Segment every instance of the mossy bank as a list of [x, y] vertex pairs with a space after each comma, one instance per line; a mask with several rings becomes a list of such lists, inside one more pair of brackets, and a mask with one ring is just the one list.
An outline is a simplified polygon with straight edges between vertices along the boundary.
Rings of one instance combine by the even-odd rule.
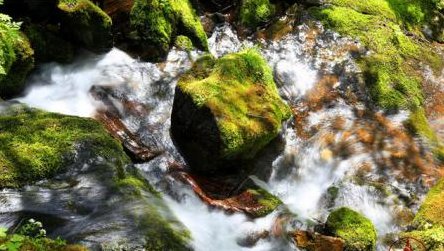
[[95, 156], [102, 157], [114, 162], [118, 165], [122, 165], [129, 160], [119, 143], [110, 136], [100, 123], [92, 119], [69, 116], [46, 112], [20, 105], [9, 106], [0, 107], [0, 187], [17, 187], [25, 183], [51, 177], [60, 172], [74, 160], [77, 149], [88, 146]]

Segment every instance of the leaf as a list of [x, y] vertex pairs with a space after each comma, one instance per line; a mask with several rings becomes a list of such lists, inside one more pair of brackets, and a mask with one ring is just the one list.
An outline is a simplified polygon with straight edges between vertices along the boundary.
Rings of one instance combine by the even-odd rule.
[[7, 229], [5, 228], [0, 228], [0, 238], [6, 238], [7, 235], [6, 231], [7, 233]]
[[0, 251], [7, 251], [7, 246], [5, 244], [1, 244], [3, 245], [0, 245]]

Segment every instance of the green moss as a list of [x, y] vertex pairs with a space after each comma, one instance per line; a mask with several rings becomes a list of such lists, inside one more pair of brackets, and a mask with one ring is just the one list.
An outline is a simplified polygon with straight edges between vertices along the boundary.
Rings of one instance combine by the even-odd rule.
[[243, 0], [240, 9], [240, 22], [247, 27], [253, 29], [271, 20], [275, 12], [275, 6], [268, 1], [270, 0]]
[[148, 47], [151, 49], [150, 54], [159, 53], [158, 57], [162, 57], [166, 55], [178, 35], [188, 36], [196, 47], [203, 50], [208, 50], [208, 46], [207, 37], [199, 18], [196, 14], [192, 6], [188, 0], [136, 0], [130, 14], [131, 28], [131, 32], [130, 37], [135, 45], [143, 48]]
[[72, 62], [74, 55], [74, 49], [70, 43], [60, 38], [52, 32], [44, 28], [43, 26], [34, 24], [26, 24], [23, 31], [28, 38], [35, 53], [35, 57], [36, 61], [43, 62], [50, 62], [55, 61], [61, 63], [68, 63]]
[[50, 177], [59, 172], [63, 166], [69, 165], [74, 156], [76, 147], [78, 147], [82, 144], [87, 144], [93, 153], [117, 164], [121, 165], [128, 162], [128, 158], [124, 153], [121, 145], [110, 136], [99, 122], [92, 119], [82, 118], [51, 113], [25, 107], [26, 106], [13, 106], [6, 114], [0, 115], [0, 187], [16, 187], [21, 185], [25, 182], [29, 182]]
[[256, 188], [258, 189], [249, 189], [248, 192], [254, 197], [253, 200], [256, 201], [263, 206], [262, 209], [257, 212], [255, 216], [260, 217], [266, 216], [267, 215], [274, 211], [278, 206], [282, 204], [282, 201], [277, 197], [271, 194], [267, 191], [261, 188]]
[[[220, 154], [222, 158], [230, 159], [236, 157], [251, 158], [277, 135], [283, 121], [291, 117], [291, 111], [286, 103], [282, 101], [277, 92], [271, 70], [264, 59], [253, 48], [237, 53], [228, 54], [215, 62], [208, 57], [195, 65], [192, 70], [179, 81], [178, 86], [182, 91], [190, 96], [197, 107], [208, 107], [216, 119], [222, 143]], [[202, 71], [202, 63], [215, 66], [210, 72]]]
[[131, 201], [133, 211], [130, 212], [134, 222], [138, 222], [138, 228], [142, 231], [146, 231], [145, 236], [145, 242], [144, 246], [147, 250], [158, 251], [191, 251], [188, 245], [191, 238], [189, 231], [185, 229], [169, 211], [166, 204], [161, 199], [161, 194], [154, 190], [152, 186], [143, 178], [138, 170], [134, 169], [128, 171], [123, 177], [117, 177], [112, 187], [114, 188], [114, 194], [121, 194], [127, 201]]
[[440, 180], [429, 192], [425, 200], [421, 206], [416, 216], [415, 217], [414, 222], [422, 229], [427, 228], [430, 226], [437, 226], [444, 227], [444, 179]]
[[112, 21], [110, 17], [97, 6], [88, 0], [60, 0], [58, 6], [59, 10], [61, 10], [61, 15], [62, 23], [61, 28], [66, 37], [90, 50], [99, 52], [112, 47], [112, 37], [111, 33], [112, 25]]
[[429, 251], [440, 251], [444, 250], [444, 227], [438, 227], [434, 228], [431, 228], [431, 229], [415, 231], [401, 233], [400, 236], [407, 237], [412, 237], [419, 240], [426, 246], [426, 250]]
[[177, 37], [175, 42], [175, 46], [187, 51], [190, 51], [194, 49], [193, 43], [192, 42], [188, 37], [181, 35]]
[[345, 251], [370, 251], [375, 250], [376, 246], [376, 239], [377, 237], [375, 229], [371, 221], [359, 213], [345, 207], [342, 207], [332, 212], [328, 217], [326, 224], [327, 230], [332, 234], [345, 240]]
[[2, 39], [0, 39], [0, 96], [6, 98], [19, 94], [24, 88], [25, 79], [28, 73], [33, 69], [34, 65], [33, 51], [30, 46], [29, 42], [25, 36], [18, 30], [20, 29], [6, 22], [0, 21], [0, 35]]

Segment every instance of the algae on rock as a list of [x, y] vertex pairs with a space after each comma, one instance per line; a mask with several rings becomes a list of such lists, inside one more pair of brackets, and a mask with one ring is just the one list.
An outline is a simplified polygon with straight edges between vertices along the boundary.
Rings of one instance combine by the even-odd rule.
[[129, 36], [130, 40], [130, 50], [135, 52], [143, 59], [150, 59], [159, 60], [166, 56], [169, 50], [174, 43], [178, 35], [183, 35], [190, 38], [194, 46], [202, 50], [208, 50], [208, 46], [207, 37], [199, 18], [195, 12], [189, 0], [136, 0], [130, 14], [130, 27], [131, 31]]
[[113, 44], [112, 35], [112, 21], [110, 17], [97, 6], [89, 0], [59, 0], [58, 9], [60, 10], [61, 22], [61, 31], [69, 41], [73, 41], [86, 48], [95, 52], [101, 52], [111, 48]]
[[376, 246], [376, 241], [377, 235], [374, 226], [371, 221], [361, 214], [346, 207], [342, 207], [332, 212], [328, 217], [326, 224], [326, 228], [329, 233], [337, 237], [339, 237], [345, 240], [345, 244], [344, 251], [371, 251], [375, 250]]
[[271, 70], [265, 61], [255, 49], [248, 49], [241, 52], [226, 55], [217, 60], [208, 55], [198, 60], [189, 72], [183, 75], [176, 88], [172, 114], [172, 133], [175, 140], [193, 168], [199, 171], [207, 172], [228, 170], [238, 160], [250, 159], [274, 138], [276, 137], [281, 127], [282, 122], [291, 116], [291, 110], [278, 94]]

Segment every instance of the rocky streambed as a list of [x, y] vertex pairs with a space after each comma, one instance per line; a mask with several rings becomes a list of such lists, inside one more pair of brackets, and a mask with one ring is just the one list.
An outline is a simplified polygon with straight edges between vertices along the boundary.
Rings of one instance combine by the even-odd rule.
[[[439, 101], [442, 92], [441, 45], [426, 40], [438, 41], [438, 24], [430, 25], [431, 33], [423, 37], [403, 25], [404, 19], [393, 20], [389, 7], [372, 3], [355, 5], [346, 1], [282, 3], [255, 1], [196, 3], [185, 1], [159, 7], [156, 1], [105, 1], [98, 4], [106, 13], [92, 15], [92, 23], [102, 22], [101, 32], [108, 29], [108, 17], [114, 22], [108, 33], [94, 33], [95, 28], [83, 25], [100, 38], [73, 33], [66, 37], [64, 27], [71, 27], [77, 3], [61, 1], [57, 7], [67, 13], [61, 20], [60, 36], [74, 45], [72, 63], [40, 63], [27, 79], [25, 91], [14, 97], [6, 91], [0, 110], [0, 227], [9, 229], [6, 236], [0, 235], [0, 244], [8, 244], [29, 219], [37, 219], [45, 227], [48, 238], [60, 237], [79, 246], [37, 247], [41, 237], [25, 236], [30, 243], [20, 244], [23, 251], [29, 244], [38, 250], [77, 250], [72, 248], [99, 250], [361, 250], [388, 250], [395, 241], [403, 248], [405, 237], [417, 240], [429, 250], [441, 250], [444, 244], [442, 191], [441, 136], [441, 115]], [[167, 33], [152, 24], [160, 20], [168, 24]], [[116, 49], [107, 44], [107, 36], [114, 36]], [[140, 13], [156, 13], [161, 16], [148, 19]], [[426, 25], [427, 20], [423, 20], [409, 25]], [[77, 45], [95, 52], [79, 51]], [[9, 13], [13, 5], [5, 4]]]

